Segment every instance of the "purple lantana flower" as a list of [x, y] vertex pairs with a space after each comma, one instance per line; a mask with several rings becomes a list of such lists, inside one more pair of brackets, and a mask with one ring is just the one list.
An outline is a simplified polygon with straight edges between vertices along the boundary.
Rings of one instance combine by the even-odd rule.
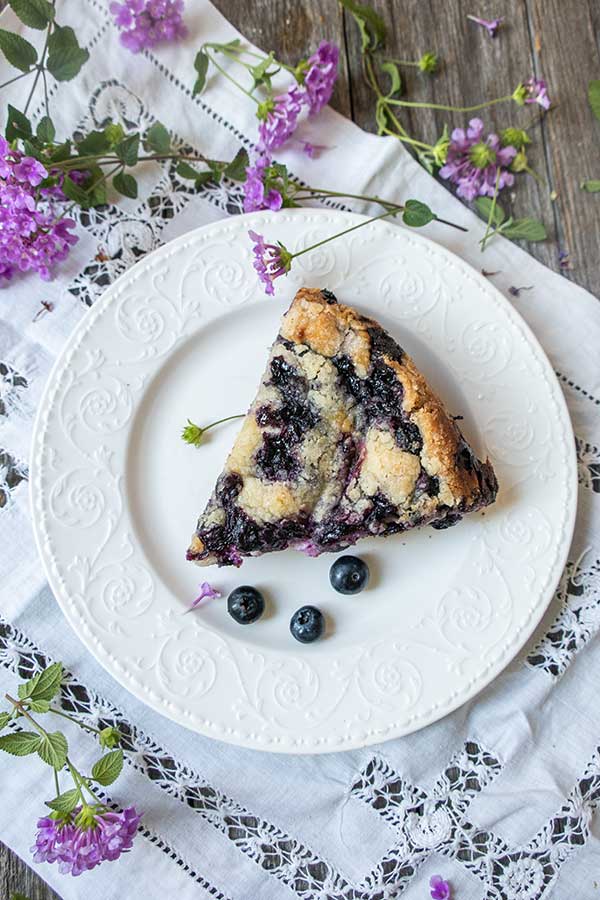
[[221, 592], [212, 587], [208, 582], [203, 582], [200, 586], [198, 597], [191, 604], [188, 611], [197, 608], [204, 600], [213, 599], [217, 599], [221, 597]]
[[532, 77], [526, 81], [524, 85], [527, 92], [525, 99], [526, 104], [538, 103], [543, 109], [548, 110], [551, 104], [547, 91], [547, 85], [544, 79], [537, 79]]
[[250, 230], [248, 233], [254, 244], [253, 251], [255, 259], [253, 264], [264, 287], [266, 294], [272, 296], [274, 292], [273, 280], [288, 273], [291, 266], [292, 254], [281, 244], [267, 244], [262, 235]]
[[492, 20], [488, 20], [472, 15], [467, 15], [468, 19], [483, 27], [487, 30], [489, 35], [493, 38], [496, 36], [498, 29], [504, 20], [504, 17], [499, 17]]
[[79, 807], [67, 817], [45, 817], [38, 820], [35, 846], [31, 848], [35, 862], [57, 863], [61, 874], [79, 875], [85, 871], [93, 869], [104, 861], [113, 861], [131, 848], [141, 817], [132, 806], [118, 813], [104, 807], [86, 807], [85, 812]]
[[271, 161], [267, 155], [261, 154], [257, 158], [252, 166], [246, 167], [246, 180], [243, 187], [244, 193], [243, 207], [245, 212], [249, 212], [267, 209], [274, 211], [281, 209], [283, 202], [282, 194], [274, 188], [265, 186], [265, 180]]
[[430, 879], [430, 892], [432, 900], [448, 900], [451, 896], [451, 891], [449, 883], [443, 879], [440, 875], [433, 875]]
[[497, 134], [490, 134], [484, 139], [483, 135], [484, 127], [480, 119], [475, 118], [470, 120], [468, 129], [457, 128], [452, 133], [445, 164], [440, 170], [440, 176], [457, 185], [457, 195], [471, 201], [477, 196], [493, 196], [497, 185], [499, 190], [514, 183], [514, 175], [507, 169], [518, 151], [512, 146], [502, 147], [500, 139]]
[[120, 2], [112, 1], [109, 8], [115, 18], [115, 23], [122, 31], [120, 38], [122, 44], [134, 53], [146, 48], [152, 48], [162, 42], [179, 40], [186, 36], [187, 30], [182, 18], [184, 4], [183, 0], [124, 0]]
[[331, 97], [337, 76], [337, 70], [339, 58], [339, 48], [334, 44], [327, 41], [322, 41], [317, 51], [308, 58], [302, 80], [306, 93], [306, 98], [310, 115], [316, 115], [328, 103]]
[[263, 151], [273, 151], [282, 145], [295, 131], [305, 95], [299, 87], [294, 86], [285, 93], [261, 103], [258, 110], [259, 124], [259, 139], [258, 150]]
[[40, 162], [14, 149], [2, 138], [0, 144], [0, 280], [9, 281], [17, 272], [36, 271], [45, 281], [50, 279], [53, 266], [66, 257], [71, 247], [78, 239], [71, 231], [77, 223], [71, 218], [61, 217], [52, 200], [62, 201], [66, 199], [59, 185], [54, 185], [51, 192], [41, 189], [42, 201], [38, 200], [36, 189], [48, 176], [48, 172]]

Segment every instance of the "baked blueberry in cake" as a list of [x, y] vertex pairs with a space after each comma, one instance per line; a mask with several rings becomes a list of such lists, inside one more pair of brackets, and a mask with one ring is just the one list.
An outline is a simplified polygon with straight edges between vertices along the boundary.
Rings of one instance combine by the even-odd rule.
[[243, 558], [292, 547], [314, 557], [326, 551], [338, 551], [367, 536], [388, 535], [428, 524], [441, 530], [457, 523], [463, 515], [493, 503], [497, 492], [497, 481], [491, 464], [477, 459], [459, 430], [410, 358], [377, 322], [338, 302], [330, 291], [304, 288], [297, 293], [272, 348], [261, 384], [191, 541], [186, 557], [202, 565], [241, 565]]

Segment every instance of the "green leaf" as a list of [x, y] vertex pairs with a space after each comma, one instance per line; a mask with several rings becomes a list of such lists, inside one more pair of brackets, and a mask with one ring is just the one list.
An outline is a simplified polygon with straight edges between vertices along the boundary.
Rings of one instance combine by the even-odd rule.
[[56, 132], [54, 124], [49, 116], [43, 116], [37, 125], [36, 132], [38, 139], [44, 143], [52, 143], [54, 140]]
[[184, 161], [180, 161], [177, 165], [176, 170], [176, 174], [180, 177], [186, 179], [194, 180], [198, 179], [200, 174], [190, 165]]
[[402, 87], [402, 79], [397, 65], [390, 61], [385, 61], [380, 64], [380, 68], [390, 77], [390, 84], [389, 89], [386, 95], [389, 98], [400, 92]]
[[246, 169], [249, 165], [249, 160], [247, 151], [242, 147], [236, 154], [232, 161], [227, 165], [223, 171], [224, 175], [232, 180], [241, 182], [246, 180]]
[[107, 726], [100, 731], [99, 738], [100, 744], [103, 748], [110, 749], [117, 747], [121, 739], [121, 735], [117, 728], [111, 726]]
[[89, 52], [79, 46], [76, 36], [72, 28], [68, 26], [55, 26], [53, 31], [48, 41], [48, 49], [47, 68], [57, 81], [68, 81], [75, 77], [89, 57]]
[[48, 0], [8, 0], [10, 6], [19, 19], [27, 26], [35, 29], [42, 30], [54, 19], [54, 8]]
[[129, 198], [136, 199], [138, 195], [138, 185], [136, 180], [131, 174], [120, 172], [113, 177], [112, 183], [115, 189], [121, 194]]
[[257, 87], [271, 80], [266, 77], [268, 70], [274, 61], [274, 56], [272, 52], [255, 66], [251, 67], [250, 70], [254, 82], [253, 87]]
[[10, 32], [4, 29], [0, 29], [0, 49], [9, 63], [18, 69], [23, 72], [28, 72], [37, 61], [37, 52], [34, 46], [25, 39], [16, 33]]
[[50, 702], [47, 700], [32, 700], [29, 704], [30, 711], [37, 713], [47, 713], [50, 708]]
[[427, 205], [418, 200], [410, 199], [405, 202], [402, 219], [405, 224], [411, 227], [421, 227], [426, 225], [435, 219], [435, 215]]
[[592, 193], [600, 192], [600, 180], [589, 180], [581, 182], [580, 186], [582, 190], [587, 192]]
[[104, 786], [112, 784], [119, 776], [123, 767], [123, 752], [119, 748], [108, 753], [95, 763], [92, 769], [92, 778], [98, 783]]
[[588, 85], [588, 99], [590, 107], [595, 117], [600, 120], [600, 80], [591, 80]]
[[80, 141], [78, 141], [76, 145], [79, 155], [84, 156], [97, 156], [105, 153], [111, 148], [111, 142], [105, 131], [93, 131], [88, 134]]
[[7, 712], [0, 712], [0, 730], [3, 730], [6, 725], [7, 725], [11, 718], [12, 714]]
[[219, 181], [219, 176], [215, 175], [214, 171], [203, 171], [205, 172], [198, 173], [195, 182], [195, 187], [199, 187], [210, 182]]
[[115, 146], [115, 152], [119, 159], [126, 165], [133, 166], [137, 163], [139, 150], [140, 137], [137, 133], [127, 137]]
[[504, 236], [514, 240], [525, 240], [535, 242], [545, 240], [547, 236], [546, 228], [542, 223], [529, 217], [516, 220], [509, 225], [505, 224], [501, 231]]
[[37, 751], [41, 759], [56, 770], [60, 770], [66, 763], [66, 759], [68, 752], [68, 745], [65, 736], [60, 732], [54, 732], [41, 737]]
[[70, 158], [71, 154], [71, 142], [68, 140], [63, 143], [58, 145], [57, 145], [50, 155], [50, 162], [60, 162]]
[[[477, 210], [486, 222], [489, 220], [490, 213], [492, 205], [492, 199], [488, 197], [480, 197], [475, 200], [475, 205]], [[504, 209], [496, 203], [492, 220], [492, 224], [497, 227], [504, 221], [505, 217]]]
[[46, 801], [46, 805], [50, 808], [65, 815], [67, 815], [75, 809], [79, 803], [80, 797], [79, 791], [74, 788], [62, 793], [52, 800]]
[[52, 700], [59, 690], [62, 681], [63, 673], [62, 663], [58, 662], [50, 665], [35, 676], [27, 683], [28, 691], [27, 696], [34, 700]]
[[359, 29], [361, 37], [361, 51], [363, 52], [376, 49], [383, 44], [386, 36], [386, 27], [384, 22], [380, 16], [370, 7], [355, 0], [340, 0], [342, 7], [348, 11], [354, 19]]
[[36, 752], [42, 738], [37, 733], [21, 731], [0, 736], [0, 749], [14, 756], [25, 756]]
[[157, 121], [147, 131], [144, 138], [144, 146], [146, 150], [152, 150], [159, 154], [166, 154], [170, 152], [171, 142], [169, 132], [163, 124]]
[[32, 129], [28, 118], [22, 113], [10, 104], [8, 104], [8, 114], [7, 123], [5, 131], [5, 137], [10, 143], [17, 138], [28, 138], [32, 136]]
[[76, 203], [84, 208], [88, 208], [90, 204], [90, 200], [87, 192], [79, 185], [72, 181], [72, 179], [67, 175], [64, 180], [62, 187], [64, 193], [68, 199]]
[[125, 132], [121, 124], [111, 122], [105, 127], [104, 132], [111, 148], [115, 146], [125, 137]]
[[195, 57], [194, 65], [197, 75], [196, 81], [193, 88], [193, 94], [194, 96], [202, 92], [205, 86], [209, 62], [209, 58], [203, 50], [200, 50]]
[[102, 169], [98, 166], [90, 166], [87, 172], [87, 176], [84, 188], [87, 198], [86, 207], [95, 207], [106, 203], [107, 199], [106, 180]]

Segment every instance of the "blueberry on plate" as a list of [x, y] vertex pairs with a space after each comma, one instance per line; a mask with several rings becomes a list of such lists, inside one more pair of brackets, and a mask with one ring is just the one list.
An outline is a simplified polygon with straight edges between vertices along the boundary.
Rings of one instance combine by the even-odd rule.
[[337, 559], [331, 566], [329, 575], [331, 585], [337, 592], [348, 595], [358, 593], [364, 589], [367, 585], [369, 580], [369, 569], [366, 563], [359, 558], [350, 555], [346, 555]]
[[293, 615], [290, 621], [290, 632], [295, 639], [303, 643], [310, 643], [318, 639], [323, 633], [325, 624], [323, 615], [320, 610], [309, 604], [298, 609]]
[[234, 620], [240, 624], [249, 624], [255, 621], [261, 617], [265, 608], [265, 602], [262, 594], [255, 587], [244, 585], [233, 590], [228, 596], [227, 605], [228, 611]]

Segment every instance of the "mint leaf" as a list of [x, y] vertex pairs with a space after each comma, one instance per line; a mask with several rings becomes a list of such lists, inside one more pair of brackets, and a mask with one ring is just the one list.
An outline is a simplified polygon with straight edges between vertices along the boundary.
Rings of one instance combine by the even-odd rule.
[[30, 711], [37, 713], [47, 713], [50, 708], [50, 702], [47, 700], [33, 700], [29, 702], [29, 707]]
[[581, 182], [580, 187], [582, 190], [587, 192], [592, 193], [600, 192], [600, 180], [589, 180]]
[[138, 185], [136, 179], [131, 175], [123, 172], [119, 172], [114, 177], [112, 182], [115, 189], [121, 194], [129, 198], [136, 199], [138, 195]]
[[72, 181], [72, 180], [68, 174], [64, 179], [62, 189], [68, 199], [76, 203], [84, 208], [88, 208], [90, 204], [88, 193], [79, 185]]
[[27, 26], [39, 30], [43, 30], [54, 17], [54, 9], [48, 0], [8, 0], [10, 6], [19, 19]]
[[544, 225], [540, 222], [531, 218], [525, 218], [516, 220], [510, 224], [506, 224], [501, 230], [501, 234], [513, 240], [525, 240], [533, 242], [541, 241], [547, 239], [547, 233]]
[[48, 49], [47, 68], [57, 81], [68, 81], [75, 77], [89, 57], [89, 52], [79, 46], [76, 36], [72, 28], [68, 26], [56, 26], [48, 39]]
[[361, 38], [361, 51], [363, 52], [376, 49], [383, 44], [386, 36], [386, 27], [381, 17], [370, 7], [360, 3], [355, 0], [340, 0], [342, 7], [350, 13], [354, 19], [359, 29]]
[[70, 158], [71, 154], [71, 142], [68, 140], [63, 143], [55, 147], [50, 156], [50, 162], [60, 162]]
[[246, 180], [246, 169], [249, 165], [249, 160], [247, 151], [242, 147], [236, 154], [232, 161], [227, 165], [223, 171], [223, 174], [232, 180], [242, 182]]
[[176, 174], [180, 177], [185, 179], [196, 180], [200, 174], [190, 165], [184, 161], [180, 161], [176, 168]]
[[195, 96], [203, 91], [205, 86], [209, 62], [209, 58], [203, 50], [200, 50], [195, 57], [194, 66], [197, 76], [193, 89], [193, 95]]
[[119, 748], [108, 753], [94, 764], [91, 775], [94, 781], [104, 786], [112, 784], [119, 776], [123, 767], [123, 752]]
[[37, 733], [21, 731], [0, 736], [0, 749], [14, 756], [25, 756], [36, 752], [42, 738]]
[[80, 156], [95, 156], [106, 153], [110, 149], [111, 145], [110, 139], [104, 130], [102, 131], [93, 131], [86, 135], [82, 140], [77, 142], [77, 150]]
[[50, 808], [62, 814], [67, 815], [77, 807], [80, 799], [79, 791], [77, 789], [73, 788], [61, 794], [52, 800], [46, 801], [46, 805]]
[[405, 202], [402, 219], [405, 224], [411, 227], [422, 227], [435, 219], [435, 215], [427, 205], [418, 200], [410, 199]]
[[127, 137], [116, 145], [114, 149], [117, 156], [126, 166], [134, 166], [138, 160], [140, 137], [137, 133]]
[[390, 61], [386, 61], [380, 64], [380, 68], [390, 77], [390, 85], [386, 95], [389, 98], [393, 97], [395, 94], [400, 92], [402, 87], [402, 79], [397, 65]]
[[5, 712], [1, 712], [0, 715], [0, 730], [5, 729], [3, 728], [7, 725], [11, 718], [11, 713]]
[[18, 693], [20, 699], [29, 698], [33, 700], [44, 700], [49, 701], [53, 699], [60, 687], [63, 674], [63, 668], [61, 663], [54, 663], [35, 675], [35, 676], [23, 685], [19, 685]]
[[5, 133], [6, 139], [10, 142], [18, 138], [30, 138], [32, 134], [31, 124], [26, 116], [10, 104], [8, 104], [8, 115]]
[[60, 732], [55, 732], [41, 737], [37, 750], [38, 754], [43, 761], [57, 770], [60, 770], [66, 763], [66, 759], [68, 752], [68, 745], [65, 736]]
[[[486, 222], [489, 220], [490, 213], [492, 206], [492, 199], [488, 197], [478, 197], [475, 201], [475, 205], [477, 210]], [[496, 203], [494, 210], [494, 214], [492, 218], [492, 224], [497, 227], [504, 221], [505, 217], [504, 210]]]
[[43, 116], [37, 125], [36, 134], [39, 140], [45, 143], [52, 143], [54, 140], [56, 132], [54, 124], [49, 116]]
[[590, 107], [596, 119], [600, 120], [600, 80], [591, 80], [588, 85], [588, 99]]
[[166, 154], [170, 152], [171, 142], [169, 132], [163, 124], [157, 121], [148, 130], [144, 138], [144, 146], [146, 150], [152, 150], [159, 154]]
[[37, 61], [37, 52], [34, 46], [19, 35], [0, 28], [0, 49], [9, 63], [22, 72], [28, 72]]

